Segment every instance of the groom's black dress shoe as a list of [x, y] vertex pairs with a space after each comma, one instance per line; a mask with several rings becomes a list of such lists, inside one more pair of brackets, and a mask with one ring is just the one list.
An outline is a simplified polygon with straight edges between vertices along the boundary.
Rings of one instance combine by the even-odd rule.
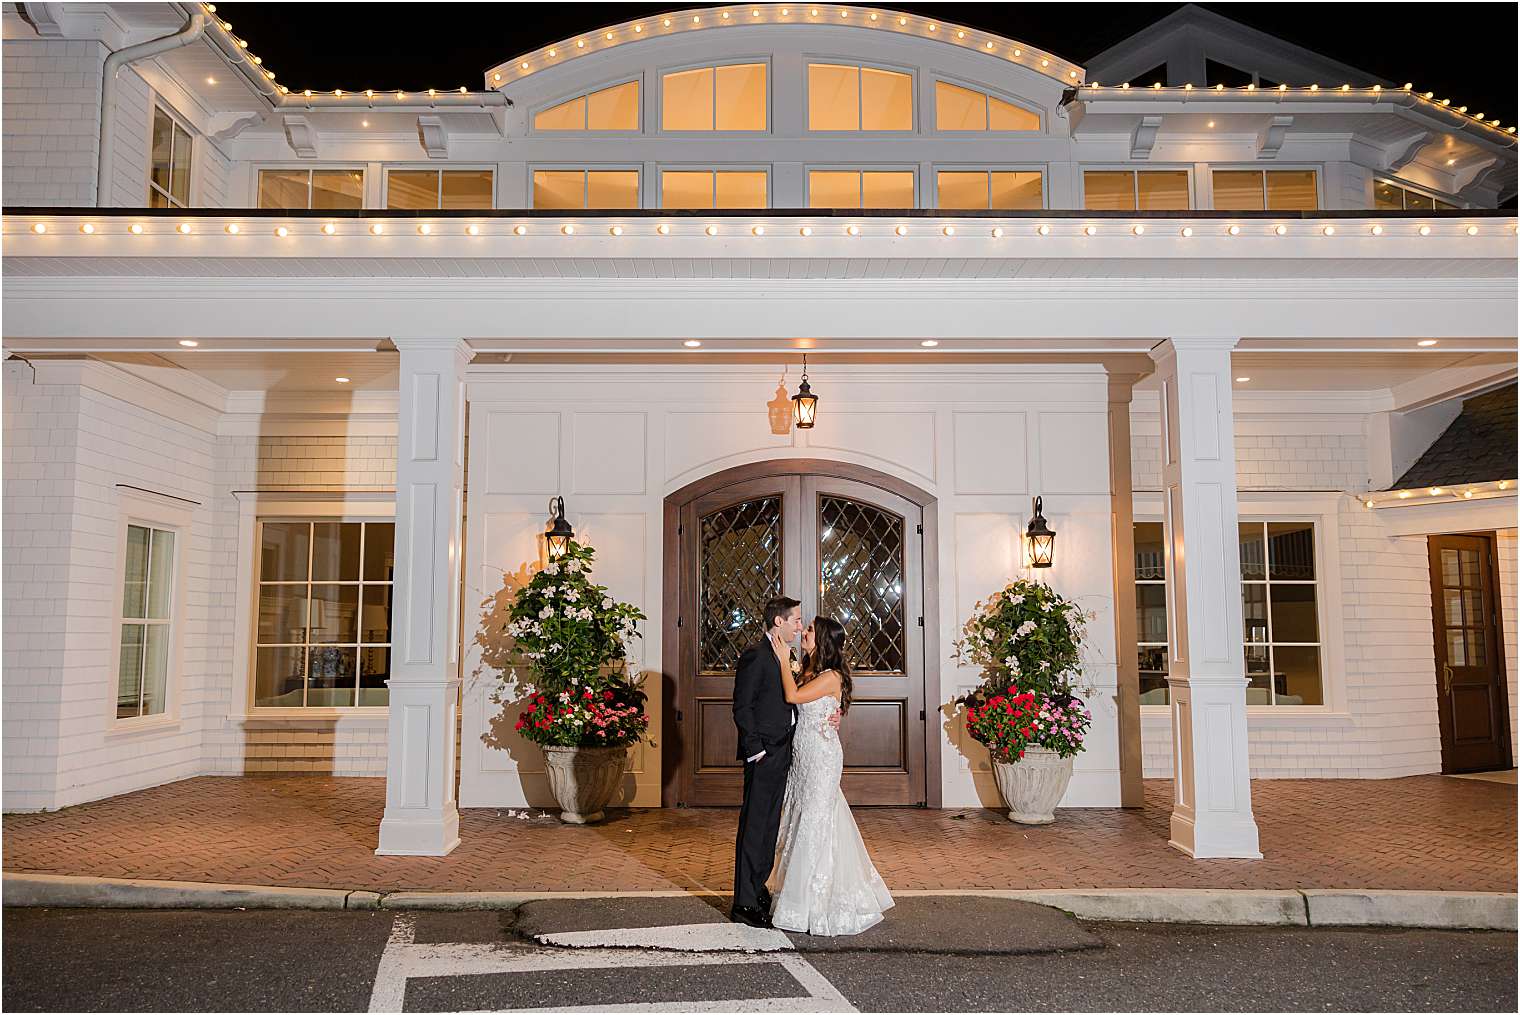
[[768, 915], [758, 907], [742, 907], [736, 906], [731, 911], [731, 920], [761, 929], [772, 929], [772, 923]]

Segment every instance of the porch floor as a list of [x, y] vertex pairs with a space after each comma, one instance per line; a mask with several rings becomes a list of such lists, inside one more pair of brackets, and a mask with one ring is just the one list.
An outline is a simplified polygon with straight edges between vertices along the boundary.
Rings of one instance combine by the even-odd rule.
[[[526, 819], [500, 809], [462, 810], [460, 847], [445, 858], [376, 857], [373, 852], [384, 799], [384, 780], [311, 776], [200, 777], [50, 813], [5, 815], [4, 871], [187, 881], [376, 890], [543, 891], [731, 890], [735, 810], [719, 809], [615, 811], [598, 827], [568, 827], [543, 810]], [[877, 867], [892, 889], [1029, 889], [1143, 887], [1248, 889], [1355, 888], [1508, 892], [1516, 889], [1516, 794], [1512, 786], [1433, 775], [1381, 781], [1254, 781], [1253, 797], [1265, 860], [1195, 861], [1167, 845], [1171, 783], [1148, 780], [1143, 809], [1063, 809], [1052, 826], [1030, 828], [1009, 823], [1000, 810], [856, 809], [857, 819]]]

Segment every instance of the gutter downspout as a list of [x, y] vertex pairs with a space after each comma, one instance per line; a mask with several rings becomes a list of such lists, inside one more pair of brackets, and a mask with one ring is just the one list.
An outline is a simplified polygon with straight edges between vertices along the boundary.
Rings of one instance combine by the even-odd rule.
[[111, 203], [107, 197], [114, 139], [114, 113], [117, 75], [122, 68], [138, 61], [189, 45], [201, 38], [207, 26], [207, 16], [198, 12], [192, 15], [185, 26], [179, 32], [115, 51], [106, 58], [103, 69], [96, 202], [96, 207], [109, 207]]

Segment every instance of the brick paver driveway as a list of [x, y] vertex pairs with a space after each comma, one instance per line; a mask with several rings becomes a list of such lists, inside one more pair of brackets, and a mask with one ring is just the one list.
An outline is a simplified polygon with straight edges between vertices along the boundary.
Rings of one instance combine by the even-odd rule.
[[[383, 804], [384, 780], [303, 776], [201, 777], [53, 813], [5, 815], [3, 864], [5, 871], [310, 887], [499, 891], [731, 889], [735, 811], [718, 809], [620, 811], [596, 827], [568, 827], [542, 812], [528, 821], [495, 809], [462, 811], [461, 845], [447, 858], [376, 857], [373, 852]], [[1195, 861], [1166, 845], [1171, 783], [1148, 781], [1144, 809], [1062, 810], [1055, 825], [1034, 828], [1012, 825], [996, 810], [857, 809], [857, 818], [877, 866], [893, 889], [1144, 887], [1241, 888], [1355, 888], [1514, 891], [1516, 886], [1516, 795], [1513, 786], [1427, 776], [1383, 781], [1257, 781], [1252, 786], [1264, 861]]]

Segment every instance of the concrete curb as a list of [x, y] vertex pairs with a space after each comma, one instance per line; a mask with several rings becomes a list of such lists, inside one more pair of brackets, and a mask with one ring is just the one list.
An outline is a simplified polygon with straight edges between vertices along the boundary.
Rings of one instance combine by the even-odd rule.
[[[1516, 931], [1518, 897], [1513, 893], [1433, 892], [1381, 890], [1244, 890], [1127, 888], [1121, 889], [988, 890], [906, 890], [893, 893], [902, 896], [973, 896], [1030, 902], [1062, 910], [1079, 919], [1126, 922], [1184, 923], [1227, 926], [1389, 927]], [[8, 907], [99, 908], [392, 910], [510, 910], [530, 901], [551, 899], [654, 898], [725, 895], [721, 892], [672, 890], [621, 892], [455, 892], [343, 890], [6, 873], [3, 877], [3, 904]]]

